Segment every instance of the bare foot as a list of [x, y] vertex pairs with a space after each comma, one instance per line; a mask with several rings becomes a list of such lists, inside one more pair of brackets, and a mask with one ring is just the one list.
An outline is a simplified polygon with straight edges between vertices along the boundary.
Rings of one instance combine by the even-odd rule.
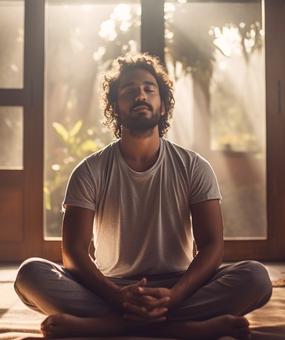
[[210, 333], [215, 334], [216, 338], [223, 336], [231, 336], [238, 339], [250, 339], [250, 333], [249, 324], [248, 320], [244, 317], [235, 316], [231, 315], [224, 315], [205, 321], [209, 327]]
[[249, 323], [247, 319], [243, 317], [236, 316], [230, 315], [224, 315], [215, 317], [205, 321], [188, 321], [180, 323], [176, 321], [173, 328], [174, 331], [172, 336], [175, 334], [182, 339], [193, 339], [197, 340], [212, 339], [217, 339], [223, 336], [233, 337], [239, 339], [249, 339], [250, 337]]
[[49, 338], [72, 336], [96, 336], [118, 334], [122, 333], [124, 326], [122, 321], [117, 317], [109, 316], [107, 319], [91, 317], [79, 317], [67, 314], [56, 314], [48, 316], [42, 323], [41, 326], [41, 330], [44, 337]]

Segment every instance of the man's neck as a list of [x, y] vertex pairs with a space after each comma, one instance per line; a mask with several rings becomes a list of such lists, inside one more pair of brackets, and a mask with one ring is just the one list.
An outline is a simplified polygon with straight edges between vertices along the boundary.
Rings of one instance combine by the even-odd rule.
[[125, 130], [122, 131], [122, 137], [120, 141], [120, 150], [124, 159], [130, 167], [136, 171], [140, 172], [145, 171], [151, 167], [156, 161], [159, 155], [160, 139], [157, 126], [151, 133], [136, 135], [132, 134]]

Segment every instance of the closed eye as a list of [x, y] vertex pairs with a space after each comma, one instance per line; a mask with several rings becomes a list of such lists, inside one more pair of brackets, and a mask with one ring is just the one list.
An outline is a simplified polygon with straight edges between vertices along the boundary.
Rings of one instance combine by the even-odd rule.
[[148, 93], [152, 93], [155, 92], [155, 88], [153, 87], [148, 87], [144, 88], [144, 91]]
[[127, 94], [125, 95], [130, 95], [134, 94], [136, 90], [133, 88], [127, 88], [123, 90], [122, 93]]

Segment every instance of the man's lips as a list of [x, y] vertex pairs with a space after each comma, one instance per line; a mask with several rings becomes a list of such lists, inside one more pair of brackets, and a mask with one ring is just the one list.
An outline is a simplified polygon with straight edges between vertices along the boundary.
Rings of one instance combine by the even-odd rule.
[[145, 105], [138, 105], [134, 107], [133, 107], [131, 111], [135, 112], [147, 110], [150, 111], [152, 110], [149, 106]]

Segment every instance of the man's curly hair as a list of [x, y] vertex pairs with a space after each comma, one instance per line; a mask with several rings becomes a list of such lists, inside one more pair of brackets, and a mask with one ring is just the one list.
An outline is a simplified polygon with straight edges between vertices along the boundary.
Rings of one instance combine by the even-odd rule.
[[104, 111], [105, 120], [103, 124], [110, 128], [111, 128], [114, 134], [117, 138], [121, 138], [121, 126], [118, 115], [115, 111], [117, 100], [117, 95], [119, 82], [123, 74], [125, 74], [134, 69], [142, 69], [151, 73], [158, 83], [160, 96], [165, 108], [165, 114], [161, 116], [158, 126], [160, 138], [166, 133], [169, 126], [169, 120], [172, 116], [174, 106], [173, 85], [172, 81], [169, 78], [166, 70], [160, 62], [158, 58], [145, 53], [140, 53], [135, 55], [128, 55], [118, 58], [113, 62], [111, 70], [105, 75], [103, 83], [102, 103]]

